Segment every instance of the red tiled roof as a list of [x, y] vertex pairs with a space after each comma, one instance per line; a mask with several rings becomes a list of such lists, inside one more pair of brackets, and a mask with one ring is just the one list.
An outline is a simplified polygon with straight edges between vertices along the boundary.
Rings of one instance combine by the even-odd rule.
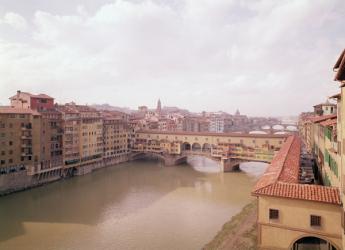
[[268, 167], [266, 171], [256, 184], [254, 191], [255, 192], [266, 186], [271, 185], [279, 181], [298, 183], [298, 178], [300, 158], [301, 140], [296, 136], [290, 136], [283, 145]]
[[271, 185], [267, 186], [261, 189], [259, 193], [255, 193], [261, 195], [281, 197], [286, 198], [298, 199], [312, 201], [328, 203], [340, 205], [341, 203], [339, 192], [338, 188], [334, 187], [330, 187], [318, 185], [314, 185], [302, 184], [290, 183], [278, 182]]
[[301, 140], [296, 136], [290, 136], [283, 145], [281, 149], [271, 162], [266, 171], [257, 183], [253, 190], [252, 194], [256, 196], [264, 195], [265, 196], [271, 196], [312, 201], [329, 203], [339, 205], [341, 204], [341, 202], [338, 188], [315, 185], [299, 184], [300, 153], [301, 149]]
[[49, 99], [53, 99], [53, 98], [45, 94], [41, 94], [35, 95], [31, 94], [31, 97], [38, 98]]
[[325, 120], [336, 118], [337, 116], [336, 114], [333, 114], [329, 115], [317, 116], [313, 118], [311, 118], [311, 120], [313, 123], [317, 123]]
[[330, 119], [320, 122], [320, 125], [325, 127], [328, 126], [332, 126], [337, 124], [337, 120], [335, 117], [334, 119]]
[[[30, 95], [28, 96], [36, 98], [51, 99], [55, 99], [45, 94], [39, 94], [37, 95], [26, 92], [20, 92], [21, 94]], [[17, 97], [17, 93], [16, 95], [10, 97], [9, 99], [13, 99], [13, 98]]]
[[334, 95], [333, 95], [328, 98], [338, 99], [341, 99], [341, 93], [339, 93]]

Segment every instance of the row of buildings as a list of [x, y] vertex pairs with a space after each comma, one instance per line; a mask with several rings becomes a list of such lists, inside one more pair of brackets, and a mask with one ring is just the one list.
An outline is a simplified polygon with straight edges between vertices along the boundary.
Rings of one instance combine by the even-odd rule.
[[[326, 102], [314, 106], [314, 112], [302, 113], [299, 118], [299, 136], [290, 136], [286, 141], [254, 188], [252, 194], [257, 197], [258, 205], [258, 216], [257, 220], [258, 230], [258, 249], [319, 249], [336, 250], [345, 249], [345, 212], [344, 208], [345, 194], [345, 96], [345, 49], [334, 66], [335, 80], [339, 82], [341, 92], [330, 97], [337, 103]], [[306, 176], [314, 182], [305, 182]]]
[[[162, 108], [159, 100], [155, 110], [150, 110], [145, 106], [139, 107], [138, 111], [130, 114], [112, 110], [101, 110], [85, 105], [78, 105], [72, 102], [62, 105], [56, 104], [53, 97], [43, 94], [37, 95], [25, 92], [18, 91], [10, 98], [10, 106], [0, 106], [0, 193], [40, 184], [68, 176], [84, 174], [96, 168], [121, 162], [128, 161], [130, 154], [135, 147], [135, 133], [140, 130], [156, 130], [164, 132], [199, 132], [218, 133], [229, 132], [236, 128], [244, 127], [249, 124], [267, 124], [267, 122], [278, 122], [274, 119], [258, 118], [249, 118], [237, 112], [233, 116], [223, 112], [211, 113], [192, 114], [187, 111], [176, 108]], [[8, 179], [9, 174], [17, 176]]]
[[[128, 160], [130, 149], [130, 143], [131, 131], [127, 117], [122, 113], [111, 111], [99, 111], [88, 106], [71, 103], [60, 105], [54, 104], [54, 98], [43, 94], [37, 95], [19, 91], [10, 98], [10, 106], [0, 107], [0, 192], [15, 190], [27, 186], [38, 185], [68, 175], [83, 174], [96, 168], [109, 164], [114, 164]], [[8, 178], [9, 174], [16, 175], [12, 178]]]
[[158, 100], [157, 107], [156, 109], [150, 109], [146, 106], [140, 106], [137, 111], [133, 112], [131, 115], [132, 122], [137, 124], [141, 129], [148, 130], [170, 131], [171, 132], [177, 131], [194, 132], [210, 132], [214, 133], [241, 132], [248, 132], [254, 129], [260, 129], [262, 126], [280, 124], [279, 120], [275, 118], [255, 117], [248, 117], [245, 115], [240, 114], [239, 110], [233, 115], [221, 111], [217, 112], [190, 113], [186, 110], [170, 107], [162, 109], [160, 100]]

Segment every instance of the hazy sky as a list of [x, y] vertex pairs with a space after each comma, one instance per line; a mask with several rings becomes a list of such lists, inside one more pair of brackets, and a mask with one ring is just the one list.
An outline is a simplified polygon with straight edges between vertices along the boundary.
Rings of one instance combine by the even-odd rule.
[[18, 89], [35, 93], [45, 93], [56, 98], [57, 102], [75, 101], [82, 104], [104, 103], [135, 108], [140, 105], [155, 106], [157, 99], [161, 98], [163, 106], [177, 106], [195, 111], [212, 111], [223, 110], [233, 114], [238, 107], [242, 113], [252, 115], [288, 115], [311, 109], [312, 105], [325, 101], [327, 97], [339, 91], [338, 84], [334, 82], [332, 68], [337, 58], [345, 46], [345, 0], [293, 0], [249, 1], [221, 0], [153, 0], [149, 1], [65, 0], [54, 1], [40, 0], [0, 0], [0, 104], [8, 104], [8, 98]]

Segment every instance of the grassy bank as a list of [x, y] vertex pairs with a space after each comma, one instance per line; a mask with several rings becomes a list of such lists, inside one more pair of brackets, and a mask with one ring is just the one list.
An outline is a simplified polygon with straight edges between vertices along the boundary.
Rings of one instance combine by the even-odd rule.
[[221, 230], [217, 234], [212, 241], [205, 245], [204, 250], [211, 250], [230, 249], [234, 250], [236, 249], [245, 250], [249, 250], [256, 249], [256, 222], [257, 206], [256, 199], [243, 208], [243, 210], [238, 214], [232, 217], [230, 221], [224, 224]]

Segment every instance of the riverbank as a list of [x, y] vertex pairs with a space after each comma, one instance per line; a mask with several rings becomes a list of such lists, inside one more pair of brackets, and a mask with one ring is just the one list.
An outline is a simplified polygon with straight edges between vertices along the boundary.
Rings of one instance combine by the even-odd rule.
[[257, 201], [255, 200], [250, 203], [244, 207], [240, 213], [232, 217], [231, 220], [224, 224], [222, 228], [213, 239], [213, 240], [204, 246], [203, 250], [221, 250], [225, 249], [240, 250], [252, 250], [256, 249], [257, 229], [256, 231], [257, 208]]

